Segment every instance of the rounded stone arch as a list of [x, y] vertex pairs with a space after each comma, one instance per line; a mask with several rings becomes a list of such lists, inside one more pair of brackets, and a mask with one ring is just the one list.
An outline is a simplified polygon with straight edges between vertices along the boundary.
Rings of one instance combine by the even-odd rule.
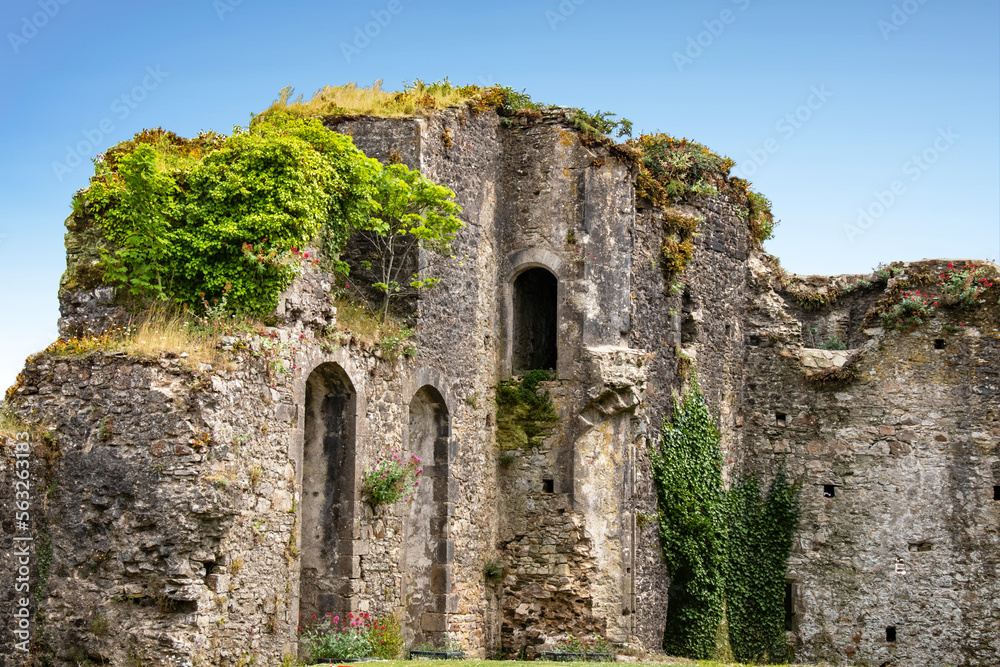
[[358, 390], [343, 366], [335, 361], [326, 361], [314, 365], [304, 381], [302, 401], [303, 422], [300, 473], [301, 494], [300, 511], [301, 534], [300, 545], [299, 611], [309, 616], [353, 610], [358, 602], [353, 599], [351, 580], [359, 576], [355, 561], [357, 502], [357, 466], [356, 453], [358, 433]]
[[559, 330], [562, 320], [561, 305], [564, 301], [563, 261], [547, 249], [532, 248], [516, 252], [508, 258], [503, 287], [503, 360], [502, 375], [506, 378], [525, 370], [554, 368], [559, 376], [565, 376], [567, 364], [560, 340]]
[[450, 470], [455, 451], [451, 436], [451, 417], [446, 399], [435, 385], [418, 381], [419, 388], [412, 392], [404, 438], [406, 452], [419, 458], [422, 471], [404, 517], [401, 574], [402, 631], [409, 646], [427, 642], [440, 646], [447, 638], [448, 616], [453, 610], [452, 571], [454, 548], [450, 533], [450, 519], [453, 504]]

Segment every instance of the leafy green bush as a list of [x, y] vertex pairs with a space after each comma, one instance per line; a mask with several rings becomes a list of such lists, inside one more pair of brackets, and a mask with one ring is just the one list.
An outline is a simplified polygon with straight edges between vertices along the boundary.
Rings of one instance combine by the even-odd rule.
[[381, 166], [355, 148], [350, 138], [330, 132], [315, 120], [297, 120], [276, 113], [269, 122], [212, 143], [206, 154], [179, 160], [180, 149], [161, 135], [137, 135], [130, 150], [118, 148], [108, 152], [115, 159], [97, 162], [90, 187], [78, 195], [77, 207], [91, 211], [109, 244], [102, 253], [106, 279], [126, 286], [132, 295], [143, 301], [160, 300], [193, 306], [225, 297], [232, 311], [256, 315], [266, 314], [275, 308], [277, 297], [307, 261], [317, 261], [297, 249], [318, 235], [323, 237], [328, 255], [336, 257], [351, 228], [366, 221], [377, 206], [372, 196]]
[[519, 380], [515, 378], [499, 383], [496, 391], [497, 417], [497, 427], [496, 442], [501, 451], [522, 448], [534, 447], [540, 445], [551, 430], [558, 417], [548, 393], [539, 389], [540, 382], [550, 379], [549, 370], [534, 370], [527, 373]]
[[721, 472], [722, 458], [719, 446], [719, 434], [695, 379], [681, 401], [675, 401], [672, 421], [663, 425], [661, 446], [651, 450], [651, 462], [660, 510], [660, 539], [670, 576], [669, 602], [663, 648], [670, 654], [696, 659], [710, 659], [715, 648], [716, 631], [723, 616], [724, 569], [726, 554], [725, 529], [725, 498]]
[[313, 618], [308, 628], [304, 631], [300, 630], [299, 640], [302, 649], [313, 662], [323, 659], [339, 661], [359, 659], [372, 656], [373, 650], [367, 613], [355, 617], [350, 613], [342, 622], [339, 616], [328, 614], [320, 619]]

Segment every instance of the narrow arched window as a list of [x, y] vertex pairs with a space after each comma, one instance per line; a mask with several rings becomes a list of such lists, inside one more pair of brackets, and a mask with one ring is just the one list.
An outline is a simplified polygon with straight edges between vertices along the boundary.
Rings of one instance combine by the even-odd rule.
[[513, 340], [512, 371], [516, 374], [524, 371], [540, 369], [555, 369], [557, 361], [557, 320], [558, 280], [552, 273], [543, 268], [531, 268], [518, 275], [514, 282], [513, 297]]

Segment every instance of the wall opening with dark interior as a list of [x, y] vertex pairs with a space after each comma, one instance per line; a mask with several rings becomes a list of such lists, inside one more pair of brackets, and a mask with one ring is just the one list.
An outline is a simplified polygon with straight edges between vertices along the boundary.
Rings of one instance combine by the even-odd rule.
[[786, 631], [797, 631], [797, 626], [795, 612], [794, 596], [795, 592], [795, 582], [790, 580], [786, 582], [784, 602], [784, 612], [785, 610], [784, 626]]
[[681, 345], [686, 346], [698, 342], [698, 324], [694, 317], [694, 312], [697, 306], [689, 289], [685, 288], [682, 295], [681, 324]]
[[351, 579], [359, 576], [357, 557], [353, 555], [355, 500], [355, 446], [356, 392], [346, 372], [334, 362], [319, 365], [311, 374], [306, 382], [305, 421], [302, 469], [300, 610], [305, 618], [355, 610], [357, 601], [352, 598]]
[[517, 374], [523, 371], [542, 369], [555, 369], [557, 360], [557, 322], [558, 280], [552, 273], [543, 268], [531, 268], [518, 275], [514, 282], [513, 293], [512, 372]]
[[895, 626], [888, 626], [885, 631], [886, 637], [886, 642], [896, 642], [896, 630]]
[[409, 418], [406, 436], [405, 456], [416, 456], [423, 471], [419, 476], [404, 518], [404, 545], [401, 568], [403, 576], [401, 594], [403, 606], [402, 629], [408, 646], [427, 642], [440, 646], [447, 638], [447, 600], [451, 590], [451, 564], [453, 560], [453, 544], [450, 538], [448, 509], [449, 505], [450, 419], [445, 401], [434, 387], [426, 385], [414, 394], [409, 405]]
[[835, 497], [835, 485], [828, 485], [823, 485], [823, 496], [827, 498], [831, 498]]
[[1000, 501], [1000, 486], [996, 485], [993, 488], [993, 499], [996, 501]]

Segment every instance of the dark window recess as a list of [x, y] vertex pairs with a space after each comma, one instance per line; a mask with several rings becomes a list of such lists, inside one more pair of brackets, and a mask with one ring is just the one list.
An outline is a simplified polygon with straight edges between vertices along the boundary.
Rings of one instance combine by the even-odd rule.
[[932, 550], [932, 543], [927, 541], [922, 541], [924, 542], [910, 543], [909, 547], [909, 551], [914, 552], [927, 552]]
[[887, 626], [886, 629], [886, 642], [896, 642], [896, 630], [895, 626]]
[[554, 493], [554, 479], [542, 479], [543, 491], [545, 493]]
[[996, 501], [1000, 501], [1000, 486], [994, 486], [993, 489], [993, 499]]
[[831, 498], [835, 497], [835, 485], [823, 485], [823, 496], [827, 498]]
[[545, 268], [532, 268], [520, 274], [514, 282], [513, 299], [513, 331], [512, 364], [514, 372], [542, 369], [555, 369], [557, 358], [557, 313], [558, 285], [556, 277]]
[[693, 315], [695, 308], [695, 303], [689, 291], [685, 290], [682, 299], [681, 330], [681, 345], [688, 345], [697, 342], [698, 338], [698, 325]]
[[775, 413], [776, 425], [779, 426], [786, 426], [787, 422], [787, 415], [784, 413], [777, 412], [779, 413]]
[[945, 340], [943, 339], [935, 339], [934, 342], [934, 348], [938, 350], [942, 350], [945, 349]]
[[786, 582], [784, 603], [785, 619], [784, 623], [786, 631], [794, 631], [795, 627], [794, 618], [793, 589], [793, 582], [790, 581]]
[[748, 341], [750, 346], [760, 346], [761, 340], [760, 336], [754, 335], [750, 335]]

